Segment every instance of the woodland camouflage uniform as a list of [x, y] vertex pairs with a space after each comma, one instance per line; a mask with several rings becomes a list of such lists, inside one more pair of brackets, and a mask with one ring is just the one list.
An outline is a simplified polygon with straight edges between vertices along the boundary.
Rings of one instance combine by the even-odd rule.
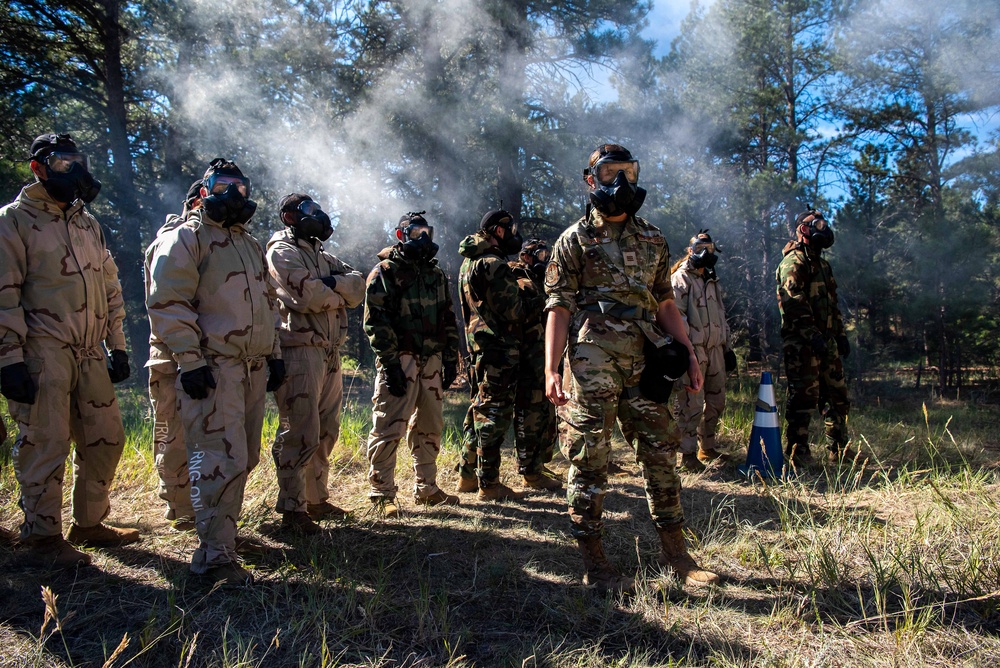
[[[364, 298], [365, 282], [361, 274], [325, 250], [321, 241], [298, 238], [290, 227], [275, 233], [267, 244], [267, 262], [276, 288], [282, 322], [279, 337], [288, 378], [276, 393], [280, 422], [272, 449], [279, 486], [278, 512], [306, 512], [308, 505], [320, 505], [329, 498], [329, 459], [339, 436], [343, 389], [340, 349], [347, 336], [347, 309], [359, 305]], [[328, 288], [320, 278], [336, 275], [335, 288]]]
[[208, 366], [217, 385], [205, 399], [193, 399], [177, 387], [192, 483], [191, 496], [200, 543], [192, 558], [191, 570], [197, 574], [236, 561], [235, 538], [247, 477], [259, 461], [264, 410], [267, 357], [281, 358], [277, 335], [278, 312], [262, 249], [240, 223], [226, 228], [199, 209], [190, 213], [183, 224], [165, 234], [151, 262], [151, 278], [147, 305], [152, 331], [166, 345], [182, 373]]
[[20, 431], [13, 450], [14, 471], [20, 486], [20, 504], [26, 518], [21, 526], [21, 538], [62, 536], [61, 518], [63, 474], [71, 440], [74, 444], [73, 523], [82, 528], [96, 527], [110, 513], [109, 489], [126, 440], [118, 404], [108, 370], [103, 344], [109, 350], [126, 350], [123, 331], [124, 305], [117, 269], [99, 224], [78, 199], [64, 212], [39, 181], [23, 188], [17, 198], [0, 210], [0, 368], [24, 361], [37, 389], [34, 405], [10, 400], [8, 407]]
[[563, 387], [569, 402], [558, 408], [560, 448], [571, 465], [567, 484], [573, 535], [578, 538], [596, 537], [604, 533], [602, 515], [613, 426], [618, 418], [624, 433], [630, 434], [643, 475], [650, 512], [657, 528], [677, 527], [684, 521], [680, 500], [680, 479], [675, 469], [679, 432], [666, 406], [644, 398], [637, 389], [644, 364], [643, 348], [647, 337], [660, 337], [653, 323], [660, 303], [674, 298], [670, 281], [669, 250], [660, 230], [634, 215], [618, 225], [622, 235], [616, 243], [613, 228], [596, 209], [567, 229], [557, 240], [546, 273], [547, 309], [563, 307], [571, 314]]
[[[782, 321], [781, 330], [786, 371], [789, 386], [786, 410], [786, 447], [790, 455], [794, 447], [808, 451], [810, 418], [819, 407], [825, 416], [825, 430], [830, 451], [837, 452], [847, 447], [848, 438], [846, 423], [850, 407], [841, 357], [836, 340], [846, 334], [838, 304], [836, 283], [830, 266], [820, 253], [797, 241], [790, 241], [783, 249], [783, 258], [776, 272], [778, 301]], [[825, 341], [825, 352], [818, 354], [812, 341], [818, 338]]]
[[[434, 259], [423, 263], [404, 256], [401, 243], [381, 250], [378, 256], [380, 260], [367, 278], [364, 327], [377, 360], [377, 377], [374, 397], [373, 422], [367, 447], [371, 499], [394, 498], [397, 490], [394, 475], [398, 444], [405, 435], [414, 460], [416, 498], [426, 499], [440, 492], [436, 483], [437, 463], [443, 426], [442, 364], [457, 364], [458, 334], [447, 276]], [[388, 388], [385, 370], [387, 364], [400, 363], [407, 380], [405, 396], [393, 396]]]
[[466, 337], [475, 384], [475, 394], [466, 419], [466, 425], [471, 424], [472, 432], [466, 431], [464, 474], [468, 475], [469, 465], [477, 461], [475, 473], [482, 488], [499, 482], [502, 444], [513, 419], [524, 313], [516, 277], [507, 261], [485, 232], [479, 231], [468, 236], [460, 243], [459, 251], [465, 258], [461, 267], [459, 280]]

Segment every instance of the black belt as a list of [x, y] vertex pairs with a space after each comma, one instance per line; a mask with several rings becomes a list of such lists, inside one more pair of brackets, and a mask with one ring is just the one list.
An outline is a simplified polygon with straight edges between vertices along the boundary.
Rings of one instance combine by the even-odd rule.
[[601, 313], [622, 320], [641, 320], [646, 321], [651, 320], [655, 317], [654, 313], [640, 306], [629, 306], [613, 300], [602, 300], [595, 303], [582, 305], [580, 308], [583, 310]]

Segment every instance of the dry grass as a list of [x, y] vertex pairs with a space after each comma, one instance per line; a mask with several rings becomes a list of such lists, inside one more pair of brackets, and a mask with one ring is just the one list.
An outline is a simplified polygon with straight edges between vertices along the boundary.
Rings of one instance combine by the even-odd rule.
[[[461, 508], [418, 511], [410, 500], [410, 459], [402, 454], [398, 474], [406, 516], [383, 523], [366, 514], [363, 447], [368, 424], [366, 389], [356, 386], [335, 455], [333, 501], [358, 510], [348, 521], [328, 524], [325, 535], [289, 544], [276, 534], [274, 469], [266, 456], [250, 480], [238, 547], [258, 578], [254, 587], [234, 592], [207, 591], [186, 572], [194, 539], [168, 530], [157, 498], [142, 396], [123, 397], [131, 441], [117, 481], [111, 522], [143, 529], [145, 539], [135, 547], [93, 552], [95, 566], [63, 574], [36, 567], [6, 540], [0, 541], [0, 666], [495, 666], [635, 666], [998, 665], [1000, 654], [1000, 502], [995, 452], [981, 446], [996, 443], [1000, 414], [996, 406], [928, 402], [908, 396], [884, 397], [857, 410], [850, 424], [863, 452], [856, 461], [781, 484], [741, 481], [734, 461], [710, 473], [685, 477], [683, 499], [697, 559], [724, 574], [724, 584], [710, 591], [685, 590], [656, 566], [656, 541], [635, 464], [623, 443], [616, 443], [615, 458], [634, 473], [613, 479], [607, 504], [608, 552], [622, 569], [639, 573], [637, 595], [627, 598], [600, 596], [580, 586], [580, 560], [569, 537], [564, 498], [537, 494], [522, 503], [480, 505], [464, 498]], [[722, 443], [742, 454], [750, 429], [750, 398], [756, 382], [745, 378], [734, 382]], [[464, 398], [457, 392], [449, 394], [446, 446], [440, 461], [443, 486], [452, 487]], [[11, 529], [19, 521], [8, 441], [0, 477], [0, 524]], [[512, 452], [505, 450], [504, 468], [513, 484]], [[264, 442], [274, 433], [273, 415]]]

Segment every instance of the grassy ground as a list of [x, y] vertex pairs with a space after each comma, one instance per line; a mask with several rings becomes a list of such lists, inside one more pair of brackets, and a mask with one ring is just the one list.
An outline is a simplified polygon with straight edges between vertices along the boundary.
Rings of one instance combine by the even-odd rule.
[[[634, 460], [622, 442], [616, 444], [615, 459], [633, 473], [612, 479], [606, 507], [608, 554], [625, 571], [638, 573], [638, 593], [628, 598], [600, 596], [581, 587], [581, 561], [568, 534], [564, 498], [537, 494], [523, 503], [477, 504], [468, 497], [454, 510], [416, 510], [410, 499], [410, 459], [404, 453], [397, 470], [406, 516], [381, 523], [367, 513], [363, 448], [369, 423], [368, 388], [351, 387], [343, 434], [334, 455], [333, 502], [357, 510], [348, 521], [328, 524], [325, 535], [289, 544], [276, 535], [274, 471], [267, 455], [250, 479], [238, 547], [258, 578], [254, 587], [234, 592], [207, 591], [186, 573], [194, 538], [172, 532], [162, 518], [150, 449], [151, 431], [142, 394], [122, 396], [130, 441], [116, 482], [111, 523], [142, 528], [144, 541], [128, 548], [94, 552], [94, 566], [63, 574], [37, 567], [7, 540], [0, 541], [0, 666], [473, 666], [639, 666], [996, 665], [1000, 659], [1000, 491], [998, 480], [1000, 409], [994, 405], [929, 400], [891, 387], [868, 387], [851, 420], [851, 430], [862, 451], [857, 460], [780, 484], [741, 480], [737, 472], [751, 428], [757, 378], [734, 379], [721, 437], [734, 460], [709, 473], [684, 476], [683, 502], [697, 559], [723, 575], [723, 585], [708, 591], [686, 590], [656, 566], [657, 545]], [[440, 482], [452, 488], [465, 396], [453, 391], [448, 398]], [[1, 452], [0, 525], [13, 529], [19, 517], [8, 443]], [[516, 485], [510, 450], [505, 450], [505, 476]], [[265, 443], [274, 435], [274, 415], [266, 424]], [[59, 597], [45, 608], [44, 588]]]

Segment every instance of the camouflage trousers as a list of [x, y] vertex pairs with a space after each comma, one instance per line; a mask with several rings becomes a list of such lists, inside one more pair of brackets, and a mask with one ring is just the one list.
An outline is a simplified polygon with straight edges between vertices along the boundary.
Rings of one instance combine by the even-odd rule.
[[75, 350], [53, 339], [28, 337], [24, 346], [24, 360], [38, 389], [34, 404], [8, 402], [12, 418], [18, 423], [19, 433], [12, 454], [16, 478], [20, 487], [20, 503], [25, 519], [20, 529], [21, 537], [62, 535], [61, 509], [65, 464], [73, 442], [73, 471], [72, 514], [74, 523], [85, 528], [95, 526], [108, 516], [110, 510], [109, 491], [125, 442], [124, 430], [114, 389], [109, 377], [105, 355], [100, 348]]
[[183, 427], [178, 410], [177, 383], [178, 373], [176, 364], [169, 363], [150, 365], [148, 389], [154, 417], [154, 463], [159, 479], [159, 497], [167, 503], [167, 518], [194, 517], [190, 494], [191, 489], [188, 471], [187, 451], [184, 440]]
[[686, 373], [678, 382], [673, 394], [673, 414], [681, 433], [680, 449], [681, 454], [695, 454], [700, 447], [703, 451], [716, 449], [716, 433], [720, 417], [725, 407], [726, 399], [726, 377], [723, 346], [704, 348], [699, 346], [695, 349], [698, 357], [704, 381], [702, 389], [696, 393], [691, 393], [683, 388], [691, 382]]
[[473, 465], [481, 486], [498, 482], [500, 474], [501, 448], [514, 417], [516, 387], [518, 375], [518, 357], [516, 353], [509, 355], [496, 350], [486, 354], [476, 354], [473, 361], [476, 393], [468, 410], [463, 427], [464, 445], [463, 459], [465, 464], [459, 472], [466, 474]]
[[556, 430], [555, 407], [547, 398], [545, 393], [544, 346], [536, 350], [531, 350], [522, 355], [518, 370], [517, 383], [514, 402], [515, 445], [518, 459], [519, 471], [522, 475], [529, 475], [538, 473], [546, 463], [551, 462], [556, 442]]
[[405, 435], [412, 456], [415, 475], [415, 495], [420, 498], [427, 498], [439, 491], [436, 483], [437, 463], [443, 427], [442, 359], [440, 353], [422, 360], [404, 352], [399, 359], [407, 379], [406, 394], [401, 397], [393, 396], [388, 389], [383, 368], [378, 364], [375, 392], [373, 398], [373, 424], [367, 445], [369, 494], [370, 498], [395, 497], [398, 488], [395, 483], [395, 472], [398, 445]]
[[342, 373], [339, 348], [330, 349], [312, 346], [296, 346], [281, 349], [287, 373], [286, 379], [275, 395], [279, 413], [279, 426], [272, 448], [279, 490], [276, 508], [278, 512], [304, 512], [309, 504], [318, 504], [328, 499], [330, 457], [339, 436], [343, 393]]
[[600, 536], [603, 532], [602, 516], [613, 427], [617, 418], [628, 442], [633, 445], [643, 476], [648, 505], [654, 523], [661, 528], [683, 523], [683, 513], [680, 503], [681, 482], [675, 466], [679, 432], [666, 405], [653, 402], [641, 396], [638, 391], [640, 375], [644, 366], [644, 358], [640, 355], [611, 354], [593, 343], [572, 344], [565, 367], [563, 388], [569, 399], [567, 404], [558, 408], [560, 445], [563, 454], [570, 463], [567, 487], [572, 534], [576, 537]]
[[192, 555], [191, 572], [203, 573], [212, 567], [236, 560], [235, 545], [237, 529], [248, 475], [259, 463], [265, 402], [266, 366], [264, 359], [243, 360], [225, 357], [208, 358], [208, 364], [217, 385], [205, 399], [192, 399], [182, 389], [178, 379], [177, 388], [181, 417], [184, 425], [191, 487], [191, 498], [200, 545]]
[[833, 338], [827, 340], [827, 354], [821, 359], [809, 343], [792, 340], [786, 341], [784, 348], [784, 357], [788, 388], [788, 394], [785, 413], [786, 421], [786, 450], [790, 454], [794, 446], [809, 446], [809, 426], [812, 415], [819, 409], [824, 418], [826, 435], [829, 449], [836, 451], [846, 447], [849, 439], [846, 426], [850, 405], [842, 363]]

